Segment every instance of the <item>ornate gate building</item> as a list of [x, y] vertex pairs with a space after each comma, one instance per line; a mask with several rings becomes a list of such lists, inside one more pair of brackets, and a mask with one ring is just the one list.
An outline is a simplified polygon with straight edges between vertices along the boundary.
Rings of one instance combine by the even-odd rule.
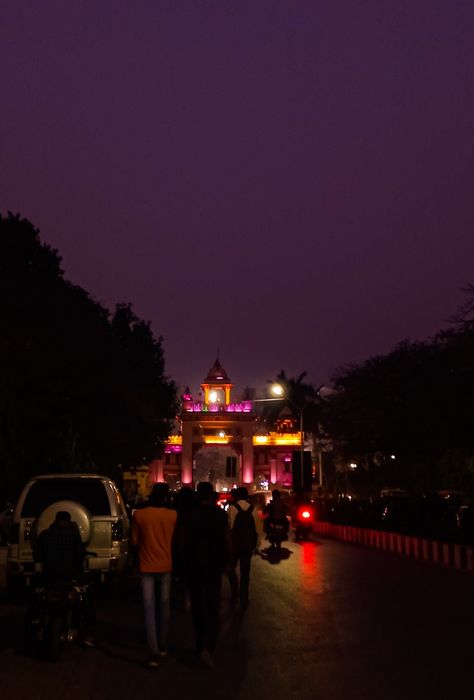
[[271, 488], [276, 485], [290, 489], [292, 482], [292, 453], [300, 447], [300, 434], [295, 428], [296, 422], [292, 415], [284, 410], [271, 430], [264, 428], [255, 411], [255, 404], [247, 393], [241, 400], [234, 401], [232, 394], [233, 384], [217, 358], [201, 385], [198, 399], [194, 398], [187, 388], [182, 398], [181, 411], [177, 421], [177, 431], [168, 439], [163, 456], [149, 465], [149, 482], [166, 481], [174, 488], [195, 483], [204, 479], [212, 481], [216, 490], [223, 490], [236, 485], [246, 485], [250, 490]]

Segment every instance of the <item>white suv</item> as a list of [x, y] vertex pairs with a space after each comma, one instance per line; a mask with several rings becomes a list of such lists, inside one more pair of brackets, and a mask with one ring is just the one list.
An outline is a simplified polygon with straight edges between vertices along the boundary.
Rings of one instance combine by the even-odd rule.
[[73, 520], [78, 525], [83, 543], [88, 551], [93, 552], [95, 556], [88, 558], [88, 570], [97, 572], [101, 579], [112, 578], [123, 572], [127, 564], [129, 553], [129, 520], [122, 497], [115, 483], [107, 477], [93, 474], [52, 474], [35, 477], [26, 484], [16, 504], [10, 526], [7, 560], [7, 585], [13, 591], [17, 583], [28, 582], [34, 570], [33, 543], [38, 534], [53, 522], [58, 511], [69, 511]]

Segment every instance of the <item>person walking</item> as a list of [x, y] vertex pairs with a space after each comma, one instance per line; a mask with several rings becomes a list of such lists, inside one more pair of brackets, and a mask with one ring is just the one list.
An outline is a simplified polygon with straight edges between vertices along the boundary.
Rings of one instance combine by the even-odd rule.
[[[258, 544], [261, 535], [262, 525], [258, 514], [248, 500], [248, 490], [244, 487], [238, 487], [234, 502], [228, 508], [229, 523], [232, 536], [232, 559], [231, 563], [235, 571], [238, 564], [240, 569], [240, 582], [237, 590], [232, 591], [232, 597], [239, 596], [241, 608], [245, 608], [249, 602], [249, 588], [251, 561], [252, 556]], [[230, 576], [231, 586], [232, 581]]]
[[230, 555], [230, 534], [227, 515], [222, 509], [215, 505], [213, 486], [208, 482], [200, 482], [197, 487], [197, 506], [186, 513], [183, 518], [182, 546], [183, 560], [187, 575], [198, 659], [200, 664], [207, 667], [213, 667], [213, 654], [215, 650], [218, 636], [220, 596], [222, 576]]
[[189, 589], [187, 581], [187, 574], [184, 564], [181, 550], [183, 539], [183, 534], [184, 524], [187, 512], [196, 506], [196, 494], [194, 490], [188, 486], [181, 488], [176, 495], [174, 506], [177, 512], [177, 521], [173, 546], [173, 587], [174, 593], [182, 608], [188, 612], [190, 609], [190, 604]]
[[[239, 593], [239, 581], [236, 573], [236, 569], [235, 565], [233, 561], [233, 557], [231, 556], [227, 564], [225, 572], [228, 580], [231, 593], [231, 603], [234, 604], [238, 601]], [[238, 488], [235, 487], [230, 490], [230, 498], [228, 504], [227, 511], [231, 505], [235, 505], [237, 501], [238, 492]]]
[[169, 486], [165, 483], [156, 483], [151, 492], [147, 507], [135, 511], [132, 521], [131, 544], [137, 548], [145, 619], [145, 629], [149, 655], [148, 666], [153, 667], [158, 666], [158, 658], [167, 656], [170, 618], [170, 602], [172, 571], [172, 544], [177, 518], [176, 511], [168, 508]]

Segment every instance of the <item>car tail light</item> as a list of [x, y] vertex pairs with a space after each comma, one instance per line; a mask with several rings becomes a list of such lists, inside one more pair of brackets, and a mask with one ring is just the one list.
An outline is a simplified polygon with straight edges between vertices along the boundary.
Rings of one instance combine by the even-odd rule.
[[123, 524], [121, 520], [112, 523], [111, 532], [111, 537], [113, 542], [121, 541], [123, 538]]
[[9, 527], [8, 538], [8, 542], [11, 544], [18, 544], [19, 542], [19, 524], [17, 523], [11, 523]]

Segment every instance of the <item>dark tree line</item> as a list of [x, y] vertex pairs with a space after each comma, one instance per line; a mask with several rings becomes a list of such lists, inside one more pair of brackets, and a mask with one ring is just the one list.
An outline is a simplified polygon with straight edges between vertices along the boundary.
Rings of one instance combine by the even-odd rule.
[[159, 453], [176, 413], [176, 388], [165, 374], [162, 338], [155, 339], [149, 324], [139, 319], [128, 304], [118, 304], [113, 314], [96, 302], [84, 289], [65, 280], [58, 252], [40, 241], [39, 232], [29, 221], [10, 214], [0, 218], [0, 492], [4, 498], [11, 495], [33, 474], [55, 471], [96, 471], [117, 477], [121, 468], [148, 462]]
[[371, 491], [384, 486], [392, 486], [421, 492], [439, 489], [474, 491], [474, 286], [467, 287], [468, 300], [453, 319], [450, 327], [428, 342], [402, 342], [388, 355], [371, 358], [364, 362], [343, 368], [334, 377], [335, 394], [323, 405], [324, 423], [336, 445], [339, 459], [342, 463], [352, 461], [358, 464], [359, 477]]
[[[427, 342], [403, 341], [386, 355], [369, 358], [364, 362], [339, 368], [332, 380], [332, 391], [322, 394], [305, 381], [306, 371], [294, 379], [281, 371], [275, 380], [285, 386], [286, 404], [297, 420], [299, 411], [303, 409], [304, 431], [312, 436], [323, 468], [324, 484], [331, 493], [351, 491], [363, 496], [376, 495], [385, 487], [423, 493], [441, 490], [462, 491], [474, 495], [474, 284], [466, 287], [467, 299], [452, 319], [449, 327]], [[282, 402], [270, 402], [261, 407], [261, 419], [270, 427], [282, 413]]]

